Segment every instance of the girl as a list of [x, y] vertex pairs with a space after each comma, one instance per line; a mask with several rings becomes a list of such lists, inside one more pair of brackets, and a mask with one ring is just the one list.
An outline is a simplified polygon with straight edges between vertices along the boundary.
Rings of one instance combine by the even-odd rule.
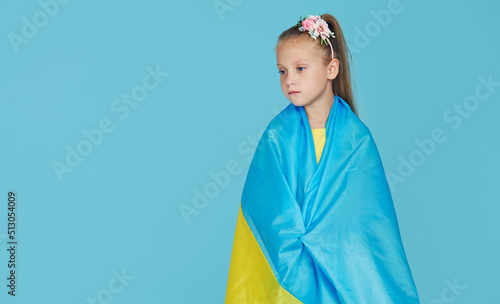
[[380, 157], [370, 131], [357, 117], [351, 88], [347, 45], [338, 22], [332, 15], [324, 14], [300, 19], [298, 23], [285, 31], [279, 36], [276, 48], [277, 64], [283, 93], [291, 103], [272, 119], [261, 137], [247, 174], [240, 205], [233, 245], [225, 303], [282, 303], [417, 304], [419, 300], [403, 246], [391, 195]]

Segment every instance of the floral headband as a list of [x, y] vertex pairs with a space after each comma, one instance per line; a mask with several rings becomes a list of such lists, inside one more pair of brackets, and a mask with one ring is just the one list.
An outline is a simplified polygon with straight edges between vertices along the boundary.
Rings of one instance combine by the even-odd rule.
[[301, 16], [296, 26], [298, 26], [300, 31], [308, 31], [312, 38], [316, 39], [318, 36], [321, 37], [321, 45], [328, 43], [330, 47], [332, 59], [334, 59], [333, 48], [329, 39], [327, 38], [331, 37], [336, 38], [333, 32], [329, 30], [327, 22], [316, 15], [310, 15], [306, 18]]

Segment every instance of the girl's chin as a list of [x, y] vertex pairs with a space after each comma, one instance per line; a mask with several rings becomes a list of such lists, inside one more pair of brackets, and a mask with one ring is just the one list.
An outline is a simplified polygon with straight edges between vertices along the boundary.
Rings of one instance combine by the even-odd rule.
[[289, 98], [289, 101], [293, 104], [298, 107], [300, 106], [304, 106], [306, 103], [300, 101], [294, 100], [290, 100]]

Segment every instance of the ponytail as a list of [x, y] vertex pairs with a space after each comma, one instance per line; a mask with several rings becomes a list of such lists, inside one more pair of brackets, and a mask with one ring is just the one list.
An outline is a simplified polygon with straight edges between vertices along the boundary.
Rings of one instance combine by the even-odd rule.
[[[357, 115], [357, 110], [355, 104], [351, 83], [350, 62], [352, 62], [352, 57], [340, 26], [336, 18], [329, 14], [324, 14], [320, 17], [326, 21], [330, 29], [335, 34], [335, 38], [329, 37], [330, 41], [332, 44], [335, 56], [339, 61], [339, 73], [332, 83], [332, 87], [334, 95], [337, 95], [343, 99], [351, 108], [353, 112]], [[327, 55], [325, 62], [328, 62], [332, 59], [329, 51]]]

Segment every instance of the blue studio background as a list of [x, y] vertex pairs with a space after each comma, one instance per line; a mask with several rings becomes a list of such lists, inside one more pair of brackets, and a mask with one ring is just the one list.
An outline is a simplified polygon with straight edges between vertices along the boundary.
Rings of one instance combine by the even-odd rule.
[[[0, 1], [0, 202], [0, 303], [91, 303], [93, 297], [97, 303], [223, 303], [241, 193], [256, 141], [270, 120], [290, 102], [281, 93], [274, 49], [279, 33], [296, 23], [301, 15], [331, 13], [339, 19], [353, 56], [352, 68], [360, 116], [375, 138], [389, 179], [406, 252], [422, 303], [498, 303], [497, 287], [500, 282], [499, 125], [497, 114], [500, 110], [499, 2], [491, 0], [467, 1], [382, 0], [273, 2], [236, 0], [176, 1], [82, 1]], [[16, 215], [15, 296], [9, 295], [8, 206], [8, 192], [15, 193]]]

